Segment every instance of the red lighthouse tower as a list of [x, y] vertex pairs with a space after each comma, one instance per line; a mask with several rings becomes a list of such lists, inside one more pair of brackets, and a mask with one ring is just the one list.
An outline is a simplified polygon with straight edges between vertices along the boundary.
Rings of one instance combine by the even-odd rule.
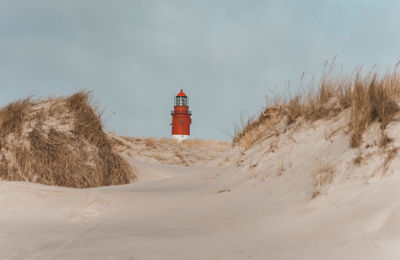
[[188, 102], [188, 98], [181, 88], [180, 93], [175, 97], [175, 102], [174, 111], [171, 112], [172, 118], [172, 138], [177, 139], [175, 140], [181, 141], [190, 138], [191, 112], [187, 109], [189, 109]]

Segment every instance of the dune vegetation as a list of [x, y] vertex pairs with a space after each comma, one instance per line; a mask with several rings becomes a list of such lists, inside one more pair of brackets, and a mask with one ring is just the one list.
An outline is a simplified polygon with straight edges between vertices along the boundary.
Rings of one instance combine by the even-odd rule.
[[0, 110], [0, 179], [10, 181], [26, 181], [52, 185], [81, 188], [94, 187], [108, 185], [126, 184], [135, 180], [135, 173], [128, 163], [123, 160], [119, 155], [113, 152], [111, 143], [103, 129], [100, 115], [90, 104], [88, 92], [80, 92], [71, 96], [44, 100], [34, 100], [30, 98], [12, 103]]
[[[331, 76], [332, 66], [322, 76], [317, 85], [301, 91], [289, 98], [276, 98], [271, 102], [266, 107], [258, 117], [249, 119], [240, 127], [235, 130], [233, 141], [234, 144], [239, 144], [246, 147], [250, 147], [255, 143], [271, 135], [276, 135], [301, 121], [312, 122], [322, 119], [329, 119], [347, 110], [350, 114], [348, 125], [351, 137], [349, 145], [353, 148], [359, 147], [362, 141], [362, 135], [371, 123], [378, 122], [382, 131], [393, 119], [395, 114], [400, 110], [397, 101], [400, 96], [400, 86], [399, 63], [391, 69], [389, 69], [384, 73], [380, 73], [374, 68], [364, 74], [361, 68], [359, 68], [349, 75], [343, 74], [336, 76]], [[387, 139], [382, 141], [383, 145], [391, 140]]]

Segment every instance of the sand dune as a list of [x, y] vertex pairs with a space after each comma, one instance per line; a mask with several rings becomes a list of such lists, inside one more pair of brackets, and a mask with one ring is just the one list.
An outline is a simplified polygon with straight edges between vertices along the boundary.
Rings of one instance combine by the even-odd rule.
[[[400, 177], [397, 172], [400, 161], [396, 153], [388, 159], [389, 151], [400, 145], [396, 139], [385, 148], [375, 145], [381, 131], [378, 127], [371, 126], [364, 134], [365, 144], [359, 149], [350, 149], [349, 136], [345, 126], [347, 121], [345, 113], [332, 118], [294, 126], [278, 136], [270, 137], [245, 150], [236, 146], [224, 147], [224, 152], [215, 152], [216, 144], [209, 144], [208, 148], [197, 149], [194, 144], [189, 152], [176, 143], [174, 149], [186, 151], [187, 163], [183, 166], [180, 160], [170, 157], [168, 163], [162, 163], [153, 156], [164, 152], [161, 143], [156, 143], [154, 148], [144, 151], [141, 142], [125, 142], [126, 148], [116, 147], [137, 171], [138, 182], [132, 184], [85, 189], [75, 189], [20, 182], [0, 182], [0, 259], [396, 259], [400, 256], [399, 237], [400, 209]], [[400, 122], [391, 122], [384, 132], [393, 139], [400, 130]], [[142, 150], [142, 156], [136, 156]]]
[[110, 141], [102, 127], [101, 117], [91, 105], [87, 92], [80, 92], [68, 97], [52, 98], [41, 100], [35, 100], [29, 98], [11, 103], [0, 110], [0, 180], [13, 181], [25, 181], [44, 184], [80, 188], [95, 187], [109, 185], [126, 184], [135, 181], [135, 173], [131, 168], [118, 154], [113, 151]]

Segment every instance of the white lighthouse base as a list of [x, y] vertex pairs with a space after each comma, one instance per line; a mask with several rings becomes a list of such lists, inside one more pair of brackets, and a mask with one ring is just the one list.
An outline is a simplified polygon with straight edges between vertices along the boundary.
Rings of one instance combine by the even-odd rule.
[[182, 141], [188, 139], [189, 139], [190, 136], [188, 135], [172, 135], [172, 139], [174, 139], [178, 141]]

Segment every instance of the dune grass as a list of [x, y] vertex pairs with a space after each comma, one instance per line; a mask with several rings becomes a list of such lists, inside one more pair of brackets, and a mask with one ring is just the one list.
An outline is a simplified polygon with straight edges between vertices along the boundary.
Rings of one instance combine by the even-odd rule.
[[256, 118], [250, 119], [241, 127], [236, 129], [233, 138], [233, 143], [241, 145], [246, 147], [250, 147], [259, 140], [266, 137], [283, 132], [290, 126], [302, 119], [306, 121], [311, 122], [321, 119], [328, 119], [339, 114], [346, 109], [350, 109], [350, 119], [348, 123], [350, 131], [350, 146], [354, 148], [359, 147], [362, 141], [362, 136], [368, 126], [375, 122], [379, 123], [382, 130], [392, 121], [394, 116], [399, 110], [397, 102], [400, 96], [400, 79], [398, 71], [399, 63], [392, 69], [388, 70], [382, 74], [373, 69], [366, 73], [362, 73], [361, 69], [358, 69], [349, 76], [342, 75], [332, 78], [329, 73], [323, 75], [317, 87], [305, 90], [291, 98], [287, 99], [277, 99], [271, 104], [266, 106], [263, 112]]
[[10, 181], [27, 181], [51, 185], [83, 188], [130, 183], [136, 179], [134, 171], [127, 162], [122, 159], [119, 155], [113, 152], [111, 142], [103, 130], [100, 116], [90, 104], [88, 92], [79, 92], [69, 97], [52, 99], [41, 101], [35, 101], [28, 99], [11, 103], [0, 111], [0, 179]]
[[198, 163], [211, 161], [217, 158], [232, 148], [232, 142], [197, 139], [188, 139], [181, 142], [171, 138], [152, 138], [148, 137], [144, 138], [137, 137], [117, 136], [109, 132], [109, 135], [113, 145], [113, 149], [121, 153], [125, 153], [129, 156], [140, 158], [147, 158], [144, 160], [153, 161], [167, 165], [173, 165], [190, 166]]

